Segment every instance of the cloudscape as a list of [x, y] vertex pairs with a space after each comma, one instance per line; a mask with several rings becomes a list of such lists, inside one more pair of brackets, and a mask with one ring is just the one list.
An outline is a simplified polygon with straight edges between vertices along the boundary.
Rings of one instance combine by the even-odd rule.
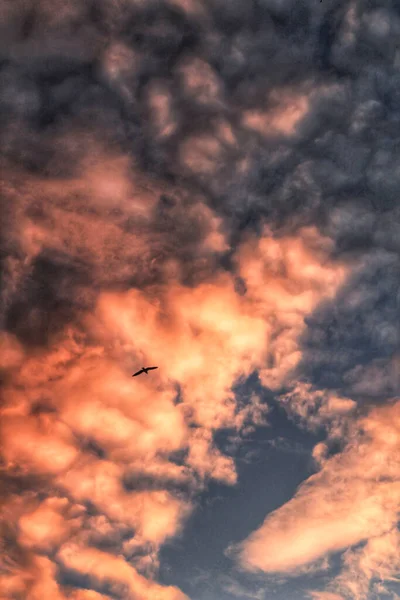
[[[0, 6], [0, 279], [0, 600], [400, 600], [400, 144], [400, 6], [396, 0], [3, 0]], [[131, 376], [148, 365], [158, 369]]]

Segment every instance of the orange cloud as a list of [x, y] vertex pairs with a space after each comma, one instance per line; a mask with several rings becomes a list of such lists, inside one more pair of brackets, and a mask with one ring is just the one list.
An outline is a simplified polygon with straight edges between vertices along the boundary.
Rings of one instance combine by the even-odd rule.
[[72, 544], [63, 546], [58, 554], [59, 558], [63, 563], [67, 567], [88, 575], [95, 581], [100, 583], [109, 582], [114, 583], [117, 590], [123, 590], [124, 595], [133, 594], [139, 600], [147, 600], [151, 598], [162, 600], [187, 600], [187, 596], [175, 587], [163, 587], [146, 579], [142, 576], [121, 557], [113, 556], [92, 548], [83, 548]]
[[13, 369], [18, 368], [21, 364], [24, 358], [24, 350], [22, 346], [15, 338], [15, 337], [5, 332], [0, 332], [0, 368], [8, 372]]
[[48, 498], [41, 504], [31, 512], [27, 512], [23, 514], [18, 523], [20, 533], [19, 536], [19, 541], [23, 546], [48, 552], [57, 547], [75, 531], [76, 531], [82, 526], [82, 519], [79, 515], [69, 514], [71, 511], [68, 500], [64, 498]]
[[[260, 369], [263, 383], [272, 387], [282, 385], [302, 355], [296, 341], [304, 326], [304, 316], [310, 312], [322, 298], [331, 296], [344, 279], [346, 272], [342, 265], [326, 265], [327, 240], [320, 239], [315, 230], [305, 230], [300, 238], [275, 239], [270, 237], [248, 243], [238, 252], [238, 266], [247, 288], [246, 296], [241, 297], [236, 294], [231, 276], [221, 275], [192, 289], [171, 283], [156, 301], [136, 289], [120, 294], [105, 294], [100, 297], [96, 317], [97, 321], [105, 324], [104, 335], [119, 336], [125, 348], [140, 351], [161, 366], [160, 373], [168, 372], [169, 378], [181, 384], [184, 398], [190, 404], [198, 422], [205, 426], [216, 428], [232, 424], [235, 414], [235, 402], [230, 391], [233, 382], [241, 375], [246, 375], [256, 368]], [[269, 369], [262, 368], [269, 356], [277, 366]], [[208, 377], [211, 368], [212, 380]]]
[[[237, 481], [234, 459], [223, 455], [214, 445], [214, 432], [223, 427], [233, 427], [240, 431], [264, 420], [266, 409], [256, 397], [243, 408], [239, 407], [231, 389], [235, 382], [258, 368], [264, 383], [273, 387], [287, 382], [301, 355], [296, 341], [304, 326], [304, 316], [342, 283], [346, 273], [342, 266], [328, 262], [329, 242], [309, 228], [295, 237], [275, 238], [265, 229], [263, 240], [248, 239], [236, 252], [236, 265], [247, 286], [247, 294], [238, 296], [231, 273], [214, 273], [215, 256], [228, 248], [221, 220], [198, 199], [187, 207], [185, 217], [200, 233], [195, 247], [201, 278], [192, 286], [182, 285], [181, 276], [185, 265], [174, 259], [174, 242], [157, 221], [157, 189], [145, 190], [127, 180], [127, 162], [117, 157], [105, 164], [103, 154], [98, 151], [82, 165], [81, 176], [62, 185], [57, 181], [42, 182], [40, 191], [50, 201], [42, 206], [45, 216], [37, 222], [29, 217], [30, 200], [25, 190], [18, 198], [13, 234], [20, 242], [25, 259], [12, 270], [12, 286], [17, 286], [43, 249], [86, 265], [95, 285], [84, 282], [73, 292], [79, 300], [71, 323], [49, 336], [46, 348], [25, 348], [10, 334], [1, 336], [3, 369], [7, 370], [1, 412], [2, 458], [13, 477], [39, 476], [50, 496], [40, 503], [22, 496], [16, 511], [15, 496], [10, 494], [5, 507], [18, 529], [17, 542], [30, 558], [29, 565], [6, 575], [9, 589], [23, 585], [25, 597], [90, 598], [89, 593], [63, 589], [57, 584], [55, 566], [47, 556], [56, 551], [68, 567], [89, 575], [100, 585], [108, 579], [144, 598], [184, 598], [180, 591], [151, 583], [124, 560], [125, 551], [135, 566], [147, 572], [149, 560], [156, 562], [160, 545], [179, 532], [191, 508], [190, 502], [172, 491], [177, 483], [194, 492], [209, 476], [231, 485]], [[95, 549], [100, 539], [132, 528], [135, 536], [119, 546], [120, 555]], [[131, 380], [133, 370], [149, 361], [160, 367], [149, 376]], [[224, 148], [234, 144], [228, 125], [220, 123], [220, 138]], [[147, 285], [126, 285], [130, 277], [149, 277]], [[98, 511], [99, 520], [88, 516], [86, 508], [89, 503]], [[138, 547], [149, 549], [145, 558], [134, 557]], [[59, 291], [68, 297], [69, 283], [61, 282]], [[31, 181], [31, 195], [38, 194], [39, 182]], [[170, 457], [178, 451], [183, 456], [180, 465]], [[181, 402], [175, 402], [178, 383]], [[125, 219], [133, 217], [128, 228]]]
[[[293, 499], [267, 517], [262, 526], [238, 547], [241, 562], [245, 568], [285, 572], [293, 571], [330, 553], [342, 550], [368, 540], [365, 550], [357, 554], [357, 560], [367, 580], [367, 587], [374, 573], [395, 571], [390, 557], [395, 555], [393, 544], [397, 542], [393, 532], [400, 507], [400, 473], [398, 461], [392, 459], [400, 450], [400, 401], [392, 405], [374, 409], [365, 417], [361, 417], [354, 425], [347, 445], [342, 452], [330, 458], [323, 458], [321, 471], [302, 484]], [[387, 569], [374, 560], [378, 548], [384, 549], [388, 556]], [[356, 594], [354, 585], [346, 574], [347, 587], [358, 598], [364, 597]]]
[[310, 592], [310, 595], [313, 600], [344, 600], [343, 596], [341, 596], [335, 593], [327, 592]]
[[17, 597], [22, 597], [27, 600], [41, 600], [44, 598], [51, 598], [55, 600], [65, 600], [65, 597], [55, 579], [56, 571], [56, 565], [46, 557], [42, 556], [28, 555], [23, 568], [16, 570], [11, 574], [2, 576], [1, 581], [2, 586], [1, 593], [4, 595], [0, 598], [7, 600], [12, 600]]
[[[250, 239], [238, 252], [237, 261], [240, 274], [246, 282], [247, 297], [252, 306], [253, 313], [263, 320], [268, 332], [267, 348], [268, 352], [266, 359], [260, 370], [260, 379], [265, 386], [275, 389], [290, 381], [290, 375], [300, 359], [301, 353], [298, 344], [298, 338], [304, 328], [304, 317], [312, 311], [321, 300], [332, 296], [345, 279], [348, 270], [342, 265], [328, 262], [327, 258], [331, 245], [330, 239], [320, 236], [315, 228], [304, 228], [298, 237], [276, 238], [269, 235], [267, 228], [260, 240]], [[273, 365], [266, 369], [265, 363]]]
[[400, 548], [400, 534], [396, 526], [390, 531], [380, 536], [372, 537], [361, 549], [350, 550], [345, 553], [342, 571], [338, 577], [334, 579], [331, 585], [335, 587], [345, 595], [351, 594], [356, 600], [366, 600], [371, 593], [384, 595], [389, 593], [383, 582], [398, 581], [398, 575], [400, 568], [399, 552]]
[[68, 600], [110, 600], [110, 596], [106, 596], [102, 594], [96, 592], [92, 590], [85, 590], [77, 590], [68, 595]]
[[[44, 473], [53, 475], [70, 467], [78, 455], [72, 436], [68, 428], [51, 415], [45, 414], [37, 418], [10, 416], [2, 418], [0, 429], [3, 445], [2, 454], [9, 467], [18, 466], [25, 466], [29, 470], [40, 473]], [[18, 435], [14, 434], [18, 430]]]

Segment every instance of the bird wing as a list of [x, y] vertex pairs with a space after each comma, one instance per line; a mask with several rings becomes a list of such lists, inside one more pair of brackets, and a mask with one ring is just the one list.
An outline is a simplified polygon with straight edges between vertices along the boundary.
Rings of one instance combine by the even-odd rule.
[[144, 372], [142, 368], [141, 370], [140, 370], [132, 375], [132, 377], [139, 375]]
[[152, 367], [148, 367], [147, 369], [149, 370], [153, 370], [159, 368], [156, 366]]

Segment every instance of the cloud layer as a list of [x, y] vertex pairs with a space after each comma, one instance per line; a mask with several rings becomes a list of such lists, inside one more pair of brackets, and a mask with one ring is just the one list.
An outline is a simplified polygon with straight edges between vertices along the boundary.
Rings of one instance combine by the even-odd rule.
[[[321, 3], [170, 0], [162, 1], [25, 2], [21, 0], [1, 6], [0, 123], [2, 176], [0, 346], [1, 406], [1, 592], [6, 600], [134, 598], [180, 600], [186, 597], [182, 590], [157, 583], [159, 548], [181, 532], [210, 478], [230, 486], [238, 484], [235, 460], [218, 449], [214, 435], [227, 427], [239, 437], [265, 422], [268, 407], [251, 393], [246, 404], [232, 390], [254, 371], [291, 418], [307, 430], [324, 429], [327, 438], [314, 449], [316, 471], [286, 504], [267, 516], [263, 524], [235, 549], [244, 569], [295, 574], [339, 552], [342, 568], [325, 591], [309, 591], [317, 600], [358, 599], [380, 594], [397, 572], [399, 490], [398, 457], [400, 372], [399, 367], [400, 214], [398, 200], [398, 76], [400, 16], [396, 3]], [[159, 370], [133, 380], [130, 373], [151, 361]]]

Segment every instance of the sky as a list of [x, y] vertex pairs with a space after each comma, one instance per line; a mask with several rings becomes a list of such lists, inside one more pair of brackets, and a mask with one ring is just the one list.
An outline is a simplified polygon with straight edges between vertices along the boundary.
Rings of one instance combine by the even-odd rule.
[[[400, 222], [400, 6], [397, 0], [3, 0], [0, 5], [0, 387], [0, 600], [400, 600]], [[159, 369], [132, 379], [134, 371], [153, 365]]]

